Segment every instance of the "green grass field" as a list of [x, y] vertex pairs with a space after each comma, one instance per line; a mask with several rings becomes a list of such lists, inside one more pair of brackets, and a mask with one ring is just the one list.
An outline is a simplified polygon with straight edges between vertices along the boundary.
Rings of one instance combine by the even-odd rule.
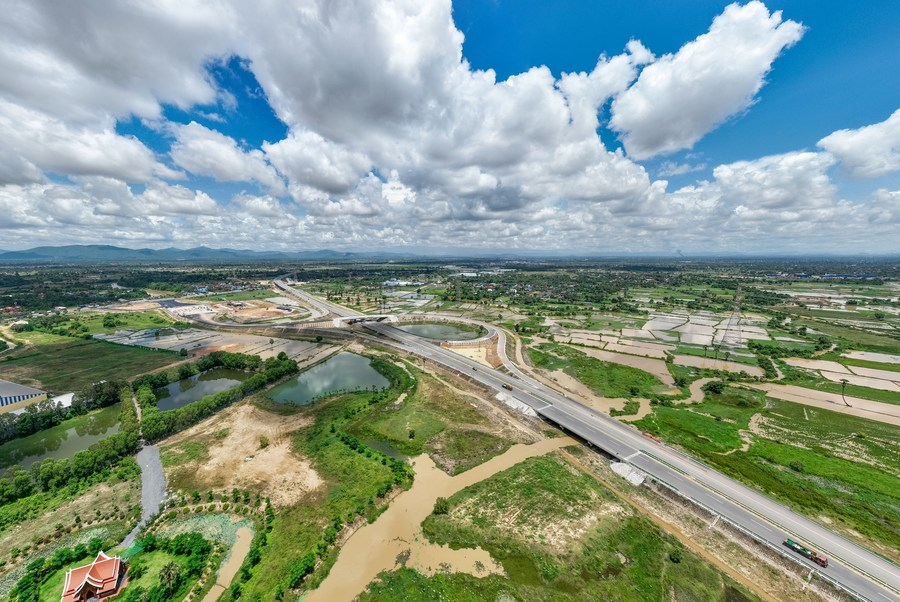
[[110, 334], [119, 330], [142, 330], [172, 326], [174, 322], [160, 311], [150, 311], [128, 312], [112, 314], [118, 324], [114, 327], [103, 327], [103, 319], [106, 314], [90, 313], [72, 314], [72, 322], [77, 322], [86, 326], [91, 334], [103, 333]]
[[54, 394], [80, 390], [84, 386], [103, 380], [125, 379], [174, 363], [180, 359], [177, 354], [138, 347], [119, 345], [97, 340], [89, 340], [59, 336], [43, 333], [30, 332], [19, 335], [33, 343], [3, 356], [0, 362], [0, 378], [36, 387]]
[[489, 422], [466, 398], [420, 370], [410, 368], [418, 383], [414, 392], [407, 396], [400, 407], [388, 404], [350, 426], [350, 431], [362, 438], [372, 438], [385, 442], [404, 455], [413, 456], [423, 453], [429, 453], [439, 466], [454, 474], [464, 471], [508, 449], [512, 442], [501, 437], [470, 428], [488, 426]]

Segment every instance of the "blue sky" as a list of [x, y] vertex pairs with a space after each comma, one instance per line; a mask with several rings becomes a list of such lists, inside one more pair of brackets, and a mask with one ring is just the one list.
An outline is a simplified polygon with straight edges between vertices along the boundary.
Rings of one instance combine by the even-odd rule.
[[353, 0], [341, 5], [319, 0], [253, 7], [234, 1], [215, 7], [193, 2], [151, 10], [117, 1], [104, 7], [24, 1], [1, 16], [0, 82], [0, 248], [84, 242], [156, 247], [205, 245], [267, 249], [465, 249], [599, 252], [896, 252], [900, 207], [900, 82], [895, 72], [900, 3], [883, 0], [852, 3], [794, 0], [779, 2], [510, 0], [476, 1]]
[[[890, 75], [897, 71], [900, 52], [900, 3], [890, 0], [855, 2], [788, 0], [768, 5], [808, 28], [800, 43], [779, 57], [765, 87], [754, 107], [710, 133], [691, 150], [667, 158], [678, 160], [691, 153], [703, 155], [707, 162], [729, 162], [816, 146], [816, 142], [836, 129], [855, 128], [882, 121], [897, 109], [900, 96], [900, 77]], [[617, 54], [630, 39], [637, 38], [657, 54], [674, 53], [687, 41], [701, 34], [729, 2], [701, 0], [664, 0], [621, 2], [514, 0], [464, 0], [453, 2], [455, 23], [466, 36], [463, 55], [478, 69], [494, 68], [500, 80], [538, 65], [547, 65], [557, 76], [564, 72], [591, 70], [598, 54]], [[697, 176], [693, 173], [682, 182], [686, 183]]]

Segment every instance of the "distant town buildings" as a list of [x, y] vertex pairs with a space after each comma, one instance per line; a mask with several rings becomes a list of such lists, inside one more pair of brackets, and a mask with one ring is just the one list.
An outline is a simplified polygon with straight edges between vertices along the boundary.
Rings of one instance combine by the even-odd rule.
[[391, 287], [414, 286], [421, 286], [426, 283], [418, 281], [409, 281], [394, 279], [390, 279], [384, 282], [383, 281], [383, 286]]

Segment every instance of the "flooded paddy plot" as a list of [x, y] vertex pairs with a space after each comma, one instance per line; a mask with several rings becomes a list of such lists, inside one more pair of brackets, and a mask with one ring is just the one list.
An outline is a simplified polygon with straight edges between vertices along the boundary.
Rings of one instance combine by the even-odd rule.
[[895, 355], [871, 352], [859, 351], [849, 351], [843, 354], [846, 357], [853, 359], [863, 360], [877, 362], [895, 364], [900, 364], [900, 355]]
[[[900, 426], [900, 406], [848, 396], [843, 397], [838, 393], [830, 393], [793, 385], [783, 385], [768, 383], [761, 384], [748, 384], [747, 386], [765, 391], [768, 396], [780, 399], [851, 415], [893, 425]], [[849, 406], [844, 404], [845, 400]]]
[[900, 372], [895, 372], [864, 367], [848, 366], [832, 361], [801, 358], [785, 358], [785, 363], [791, 366], [818, 371], [823, 377], [834, 382], [840, 382], [844, 380], [851, 384], [866, 387], [888, 391], [900, 392]]
[[637, 341], [630, 341], [622, 339], [619, 343], [610, 343], [606, 346], [606, 350], [628, 354], [660, 359], [665, 359], [667, 350], [675, 350], [675, 346], [671, 345], [650, 343], [645, 343]]

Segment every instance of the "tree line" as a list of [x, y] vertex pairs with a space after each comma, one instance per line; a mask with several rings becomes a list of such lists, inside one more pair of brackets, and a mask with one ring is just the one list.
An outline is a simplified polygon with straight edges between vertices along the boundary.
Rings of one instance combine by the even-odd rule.
[[169, 382], [167, 374], [149, 375], [135, 380], [134, 384], [137, 388], [136, 397], [142, 409], [142, 430], [144, 438], [150, 441], [157, 441], [190, 426], [211, 415], [220, 409], [286, 376], [297, 373], [297, 363], [282, 352], [277, 357], [268, 359], [263, 362], [258, 356], [223, 352], [215, 352], [197, 362], [197, 367], [202, 371], [218, 367], [256, 371], [248, 379], [230, 389], [204, 397], [179, 409], [159, 411], [155, 394], [153, 385], [165, 386]]

